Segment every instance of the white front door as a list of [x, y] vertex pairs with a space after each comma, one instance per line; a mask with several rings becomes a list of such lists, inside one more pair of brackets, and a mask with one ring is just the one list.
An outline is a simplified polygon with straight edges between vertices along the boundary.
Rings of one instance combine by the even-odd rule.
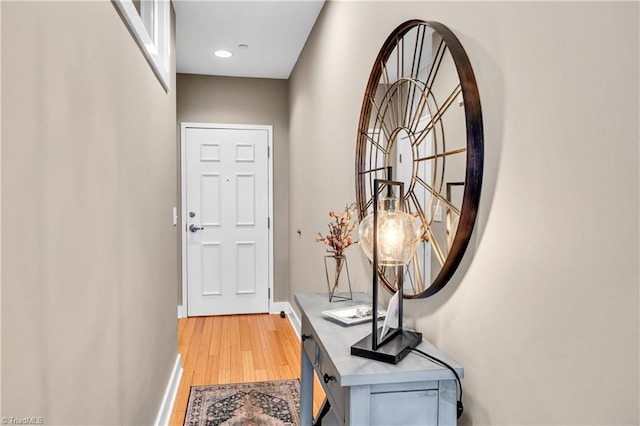
[[269, 312], [269, 172], [268, 153], [271, 134], [271, 126], [190, 126], [184, 126], [185, 177], [185, 227], [187, 298], [187, 316], [216, 315]]

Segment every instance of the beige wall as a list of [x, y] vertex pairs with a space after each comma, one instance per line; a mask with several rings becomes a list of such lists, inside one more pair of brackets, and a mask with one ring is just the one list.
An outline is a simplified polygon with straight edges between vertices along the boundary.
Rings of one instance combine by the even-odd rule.
[[[2, 243], [1, 245], [2, 237], [2, 160], [2, 151], [1, 146], [2, 136], [2, 113], [1, 115], [2, 107], [1, 103], [2, 95], [2, 69], [1, 65], [2, 51], [2, 7], [0, 7], [0, 367], [2, 366], [2, 328], [1, 324], [2, 314]], [[0, 413], [2, 412], [2, 368], [0, 368]]]
[[273, 125], [273, 181], [274, 187], [273, 200], [274, 252], [274, 301], [287, 301], [289, 293], [288, 268], [289, 253], [288, 248], [288, 235], [289, 143], [288, 96], [288, 81], [275, 79], [240, 78], [207, 76], [186, 74], [177, 74], [177, 118], [178, 126], [183, 122]]
[[[447, 288], [431, 299], [406, 302], [408, 322], [465, 366], [465, 425], [639, 424], [639, 293], [638, 289], [639, 121], [639, 18], [638, 3], [438, 2], [331, 2], [326, 4], [290, 79], [290, 224], [304, 232], [302, 238], [290, 232], [290, 299], [293, 292], [324, 291], [322, 247], [314, 242], [313, 234], [326, 226], [326, 212], [355, 199], [353, 167], [357, 125], [365, 85], [376, 54], [388, 34], [403, 21], [412, 18], [440, 21], [450, 27], [465, 46], [477, 77], [482, 104], [486, 138], [484, 187], [475, 235], [462, 268]], [[347, 252], [355, 288], [369, 290], [370, 268], [357, 248]]]
[[175, 305], [175, 290], [177, 274], [176, 229], [171, 223], [171, 208], [176, 205], [175, 90], [164, 91], [111, 2], [2, 2], [2, 345], [2, 416], [42, 416], [45, 424], [86, 425], [150, 425], [155, 419], [177, 353]]

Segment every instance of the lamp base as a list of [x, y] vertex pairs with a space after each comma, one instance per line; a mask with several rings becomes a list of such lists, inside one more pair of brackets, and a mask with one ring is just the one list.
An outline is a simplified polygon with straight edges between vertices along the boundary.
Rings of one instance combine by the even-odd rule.
[[[372, 334], [370, 334], [358, 342], [351, 346], [351, 355], [354, 355], [391, 364], [397, 364], [409, 353], [411, 349], [416, 347], [422, 340], [422, 333], [405, 330], [393, 330], [392, 332], [395, 337], [385, 339], [377, 350], [372, 350]], [[377, 333], [379, 342], [382, 328], [378, 328]]]

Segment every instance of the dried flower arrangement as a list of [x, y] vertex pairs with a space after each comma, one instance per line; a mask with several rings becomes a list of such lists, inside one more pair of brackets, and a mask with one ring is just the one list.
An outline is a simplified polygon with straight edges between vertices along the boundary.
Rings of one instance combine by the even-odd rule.
[[330, 211], [329, 216], [334, 219], [328, 223], [329, 232], [326, 236], [319, 232], [315, 242], [322, 242], [329, 247], [326, 251], [338, 256], [343, 256], [346, 249], [350, 246], [357, 243], [351, 235], [356, 226], [357, 222], [352, 219], [355, 212], [355, 203], [350, 204], [346, 204], [343, 212], [338, 212]]

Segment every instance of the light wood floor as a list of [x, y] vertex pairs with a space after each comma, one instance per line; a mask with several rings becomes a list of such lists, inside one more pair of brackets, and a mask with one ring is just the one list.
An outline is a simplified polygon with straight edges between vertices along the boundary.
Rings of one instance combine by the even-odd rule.
[[[183, 425], [191, 385], [221, 384], [274, 380], [300, 379], [300, 343], [287, 318], [282, 319], [279, 315], [257, 314], [226, 316], [182, 318], [178, 323], [178, 349], [181, 354], [183, 366], [183, 373], [170, 423], [177, 426]], [[314, 388], [314, 413], [325, 398], [317, 379]]]

